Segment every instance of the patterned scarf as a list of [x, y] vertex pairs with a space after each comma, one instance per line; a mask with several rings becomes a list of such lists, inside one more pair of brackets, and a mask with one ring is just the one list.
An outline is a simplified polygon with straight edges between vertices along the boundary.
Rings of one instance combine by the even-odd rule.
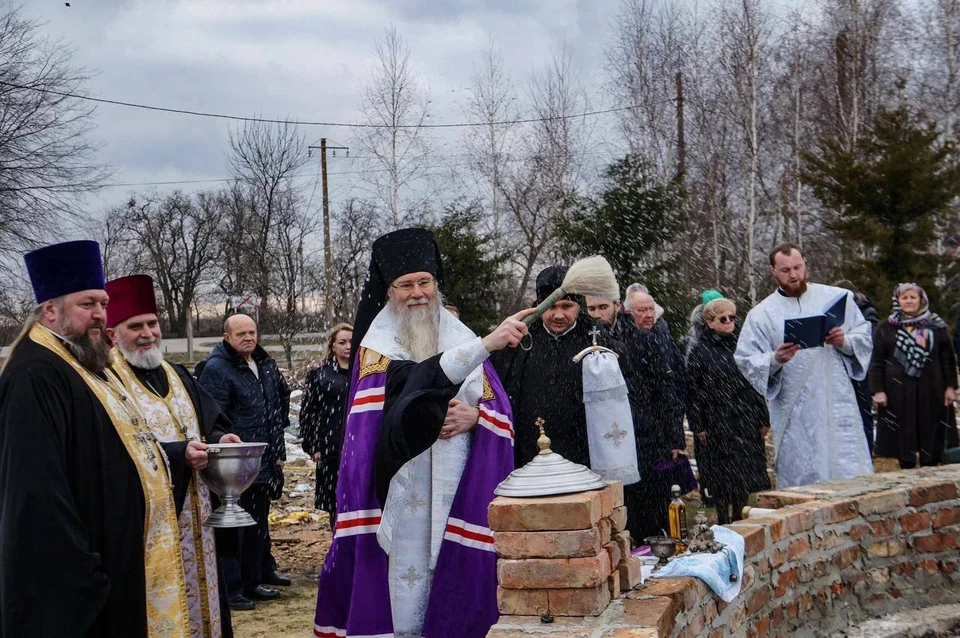
[[[888, 319], [889, 323], [898, 329], [896, 337], [894, 357], [903, 367], [907, 375], [915, 378], [920, 377], [923, 369], [929, 358], [934, 346], [934, 328], [946, 328], [945, 322], [937, 315], [929, 311], [929, 300], [923, 288], [914, 283], [901, 283], [893, 291], [893, 312]], [[901, 310], [898, 296], [910, 290], [916, 291], [920, 297], [921, 312], [915, 316], [908, 315]]]

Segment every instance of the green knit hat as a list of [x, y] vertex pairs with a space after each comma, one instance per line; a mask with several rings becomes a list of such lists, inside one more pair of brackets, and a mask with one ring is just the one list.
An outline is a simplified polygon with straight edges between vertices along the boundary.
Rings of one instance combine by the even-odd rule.
[[723, 298], [723, 294], [718, 291], [714, 289], [708, 289], [703, 291], [701, 295], [701, 303], [704, 307], [710, 302], [717, 299]]

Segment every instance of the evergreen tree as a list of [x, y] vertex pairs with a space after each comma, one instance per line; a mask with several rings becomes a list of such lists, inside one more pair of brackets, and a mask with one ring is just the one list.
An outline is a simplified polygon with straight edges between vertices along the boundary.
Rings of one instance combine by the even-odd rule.
[[[565, 251], [572, 259], [592, 255], [601, 255], [611, 264], [623, 289], [632, 282], [642, 282], [664, 308], [688, 308], [691, 304], [668, 277], [680, 256], [669, 249], [669, 245], [684, 228], [682, 189], [676, 182], [659, 180], [651, 163], [637, 155], [629, 154], [604, 169], [604, 190], [597, 197], [581, 199], [566, 218], [560, 222], [558, 232]], [[675, 318], [684, 322], [674, 321], [679, 329], [685, 324], [686, 318], [681, 311]]]
[[924, 286], [931, 298], [931, 304], [937, 307], [941, 296], [937, 283], [953, 261], [941, 259], [934, 249], [937, 228], [949, 211], [951, 202], [960, 194], [960, 167], [953, 144], [942, 139], [937, 127], [922, 114], [902, 105], [897, 109], [880, 111], [870, 127], [869, 135], [855, 148], [849, 150], [837, 137], [820, 140], [816, 153], [805, 153], [803, 178], [824, 206], [840, 213], [830, 225], [840, 240], [854, 249], [843, 252], [846, 257], [841, 267], [842, 274], [888, 309], [893, 288], [897, 283], [911, 281]]
[[444, 293], [447, 302], [458, 307], [461, 320], [478, 334], [485, 334], [500, 318], [497, 303], [503, 278], [502, 267], [505, 259], [488, 257], [491, 238], [478, 235], [481, 213], [475, 206], [461, 208], [450, 204], [443, 213], [440, 222], [431, 229], [435, 235], [443, 261]]

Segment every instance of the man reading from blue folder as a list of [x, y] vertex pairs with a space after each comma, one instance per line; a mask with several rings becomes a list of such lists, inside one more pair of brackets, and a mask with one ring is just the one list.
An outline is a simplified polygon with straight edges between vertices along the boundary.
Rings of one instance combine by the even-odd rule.
[[791, 243], [782, 243], [770, 252], [770, 264], [778, 289], [752, 309], [745, 320], [734, 356], [741, 372], [767, 400], [773, 434], [778, 488], [796, 486], [872, 473], [872, 465], [853, 387], [848, 379], [861, 380], [866, 376], [872, 350], [870, 324], [863, 317], [850, 294], [840, 288], [807, 282], [805, 262], [799, 247]]

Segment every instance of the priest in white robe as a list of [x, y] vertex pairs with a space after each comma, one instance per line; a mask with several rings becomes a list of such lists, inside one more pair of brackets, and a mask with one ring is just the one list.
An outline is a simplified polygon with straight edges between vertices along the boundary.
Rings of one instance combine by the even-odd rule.
[[[872, 464], [851, 379], [862, 380], [866, 375], [872, 351], [870, 324], [863, 317], [850, 294], [839, 288], [807, 282], [805, 263], [799, 247], [785, 242], [774, 248], [770, 255], [771, 269], [779, 288], [750, 311], [743, 326], [735, 355], [739, 370], [767, 401], [774, 440], [777, 487], [784, 488], [872, 473]], [[799, 344], [784, 343], [785, 320], [822, 314], [845, 293], [846, 297], [845, 316], [842, 325], [831, 330], [821, 346], [801, 348]]]

